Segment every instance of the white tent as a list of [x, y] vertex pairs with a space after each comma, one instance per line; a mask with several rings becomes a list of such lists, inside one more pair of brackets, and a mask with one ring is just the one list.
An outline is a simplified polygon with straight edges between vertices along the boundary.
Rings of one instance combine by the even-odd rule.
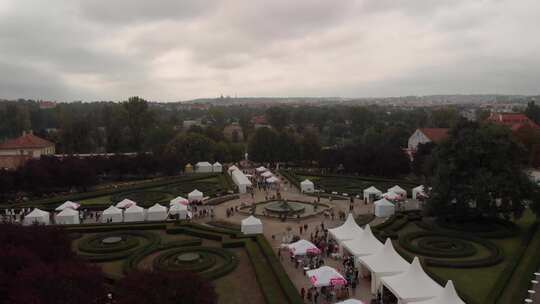
[[62, 224], [60, 225], [69, 224], [80, 224], [79, 212], [76, 210], [69, 208], [65, 208], [55, 216], [55, 220], [56, 224]]
[[177, 204], [182, 204], [187, 205], [189, 204], [189, 200], [181, 196], [179, 196], [171, 200], [170, 201], [170, 205]]
[[137, 203], [129, 199], [124, 199], [115, 205], [117, 206], [115, 207], [120, 208], [128, 208], [133, 205], [137, 205]]
[[70, 209], [77, 210], [80, 206], [80, 204], [70, 201], [66, 201], [55, 209], [55, 211], [61, 211], [67, 208], [72, 208]]
[[203, 199], [203, 193], [200, 191], [196, 189], [194, 190], [188, 194], [188, 198], [189, 202], [198, 201], [202, 201]]
[[216, 163], [212, 164], [212, 169], [214, 173], [222, 173], [223, 169], [222, 164], [218, 163], [220, 162], [214, 162]]
[[228, 170], [229, 175], [236, 170], [240, 170], [239, 169], [237, 166], [233, 165], [229, 167]]
[[392, 191], [390, 191], [385, 193], [381, 196], [384, 198], [391, 201], [397, 201], [402, 199], [403, 197], [403, 196], [399, 194]]
[[123, 221], [123, 217], [122, 210], [114, 206], [110, 206], [109, 208], [105, 209], [102, 213], [101, 218], [101, 222], [104, 223], [108, 222], [108, 221], [116, 223], [118, 222], [122, 222]]
[[320, 253], [320, 249], [317, 246], [310, 242], [302, 239], [296, 242], [287, 245], [286, 247], [291, 251], [294, 256], [301, 255], [305, 255], [309, 253], [318, 254]]
[[442, 287], [427, 275], [420, 264], [418, 257], [416, 256], [406, 272], [392, 276], [382, 277], [381, 280], [382, 284], [392, 292], [398, 298], [398, 304], [402, 304], [431, 299], [439, 295], [442, 291]]
[[420, 302], [418, 303], [425, 304], [465, 304], [465, 302], [461, 299], [457, 293], [453, 284], [452, 280], [449, 280], [446, 285], [444, 289], [440, 292], [438, 296], [432, 299]]
[[371, 273], [371, 291], [374, 295], [380, 287], [380, 281], [381, 277], [394, 275], [405, 272], [409, 267], [410, 264], [400, 255], [396, 251], [393, 246], [391, 239], [387, 238], [384, 246], [372, 255], [357, 258], [361, 265], [365, 266]]
[[313, 193], [314, 191], [314, 183], [311, 181], [307, 179], [300, 183], [301, 192], [308, 193]]
[[144, 208], [141, 207], [136, 205], [132, 205], [124, 211], [124, 222], [135, 222], [144, 221], [145, 219], [145, 212]]
[[373, 254], [379, 250], [383, 247], [382, 243], [374, 236], [368, 223], [364, 229], [362, 233], [357, 237], [351, 240], [347, 240], [343, 242], [343, 247], [350, 253], [355, 256], [355, 261], [359, 257]]
[[373, 186], [363, 190], [363, 196], [365, 201], [370, 202], [371, 202], [377, 199], [382, 195], [382, 191], [381, 191]]
[[237, 186], [239, 191], [239, 193], [245, 193], [247, 192], [247, 188], [252, 186], [252, 184], [248, 177], [240, 170], [236, 170], [232, 172], [231, 177], [233, 181]]
[[387, 188], [387, 192], [393, 192], [401, 196], [402, 196], [403, 199], [407, 198], [407, 191], [399, 186], [400, 185], [396, 185], [392, 187], [388, 189]]
[[147, 209], [147, 220], [150, 221], [162, 221], [167, 219], [167, 209], [166, 207], [156, 203], [156, 204]]
[[44, 211], [37, 208], [35, 208], [35, 209], [24, 217], [23, 224], [24, 225], [42, 224], [47, 225], [50, 223], [50, 217], [49, 212]]
[[412, 189], [412, 198], [416, 200], [417, 199], [421, 196], [425, 197], [426, 196], [425, 189], [423, 185], [421, 185]]
[[347, 300], [335, 303], [338, 304], [363, 304], [365, 303], [361, 301], [356, 299], [347, 299]]
[[379, 200], [374, 203], [374, 212], [377, 217], [388, 217], [394, 214], [395, 212], [395, 205], [389, 201], [385, 198], [382, 198], [384, 199]]
[[306, 271], [306, 274], [310, 280], [314, 287], [332, 286], [336, 286], [345, 285], [347, 282], [343, 276], [339, 272], [333, 268], [328, 266], [323, 266], [316, 269]]
[[244, 234], [262, 234], [263, 232], [263, 225], [261, 220], [253, 216], [249, 216], [241, 221], [241, 232]]
[[354, 217], [350, 212], [345, 222], [340, 226], [335, 228], [327, 229], [331, 237], [338, 241], [339, 244], [346, 240], [350, 240], [358, 237], [363, 234], [363, 229], [358, 225], [354, 219]]
[[272, 176], [266, 179], [267, 184], [268, 183], [278, 183], [279, 181], [279, 179], [274, 176]]
[[180, 204], [173, 204], [169, 209], [169, 214], [174, 215], [178, 215], [179, 219], [187, 219], [189, 216], [189, 214], [187, 206]]
[[261, 176], [267, 178], [271, 177], [273, 176], [272, 172], [268, 171], [266, 171], [262, 173]]
[[261, 167], [256, 168], [256, 172], [261, 173], [269, 170], [263, 166], [259, 166]]
[[195, 166], [195, 172], [200, 173], [209, 173], [213, 172], [213, 168], [211, 163], [207, 162], [197, 162]]

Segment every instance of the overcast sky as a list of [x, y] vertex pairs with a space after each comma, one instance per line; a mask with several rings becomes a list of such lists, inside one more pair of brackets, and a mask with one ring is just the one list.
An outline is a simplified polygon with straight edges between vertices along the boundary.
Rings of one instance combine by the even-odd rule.
[[0, 0], [0, 97], [49, 99], [61, 101], [80, 100], [122, 100], [135, 94], [151, 100], [172, 101], [223, 95], [240, 96], [334, 96], [351, 97], [473, 93], [505, 93], [538, 94], [540, 86], [540, 0], [236, 0], [173, 0], [169, 1], [129, 0], [72, 0], [58, 1]]

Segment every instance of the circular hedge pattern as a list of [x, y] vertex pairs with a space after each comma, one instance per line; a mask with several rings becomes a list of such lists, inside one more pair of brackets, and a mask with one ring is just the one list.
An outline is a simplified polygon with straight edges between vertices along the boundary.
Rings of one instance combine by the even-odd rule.
[[476, 236], [491, 238], [503, 238], [516, 236], [519, 232], [519, 228], [512, 222], [497, 218], [490, 218], [480, 217], [463, 222], [459, 222], [448, 220], [437, 220], [436, 224], [442, 228], [450, 230], [459, 231], [466, 233], [470, 233]]
[[[83, 257], [89, 260], [98, 262], [101, 261], [120, 259], [128, 256], [136, 250], [144, 248], [144, 243], [147, 245], [158, 244], [159, 242], [159, 237], [153, 233], [145, 231], [119, 231], [117, 232], [102, 233], [84, 238], [78, 243], [78, 249], [82, 254]], [[108, 242], [108, 240], [116, 238], [121, 240], [117, 242]]]
[[[489, 241], [472, 236], [442, 232], [421, 231], [419, 232], [413, 232], [399, 237], [399, 245], [403, 248], [410, 252], [424, 256], [427, 264], [431, 266], [464, 268], [485, 267], [500, 263], [503, 259], [502, 251], [496, 245]], [[477, 247], [481, 247], [485, 248], [488, 254], [485, 256], [475, 257], [479, 254]]]
[[[194, 246], [188, 247], [180, 247], [164, 251], [157, 256], [153, 261], [153, 266], [154, 270], [167, 272], [182, 271], [188, 271], [195, 272], [208, 279], [214, 279], [225, 275], [237, 267], [238, 260], [234, 254], [226, 249], [214, 247]], [[182, 261], [182, 257], [191, 254], [197, 259], [191, 261]]]
[[111, 201], [115, 203], [122, 201], [124, 199], [129, 199], [138, 203], [146, 204], [150, 204], [159, 202], [167, 199], [170, 194], [168, 192], [151, 190], [153, 191], [138, 191], [124, 192], [116, 194], [111, 197]]

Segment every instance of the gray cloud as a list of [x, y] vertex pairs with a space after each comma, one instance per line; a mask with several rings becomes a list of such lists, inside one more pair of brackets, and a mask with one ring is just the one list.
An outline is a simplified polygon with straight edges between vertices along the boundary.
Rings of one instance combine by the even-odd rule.
[[540, 66], [536, 53], [540, 46], [537, 30], [540, 26], [540, 2], [529, 0], [518, 2], [507, 0], [454, 1], [356, 0], [330, 1], [323, 0], [269, 1], [209, 0], [163, 1], [127, 0], [115, 1], [95, 0], [20, 1], [6, 0], [0, 6], [0, 98], [28, 97], [64, 100], [120, 99], [137, 94], [155, 100], [173, 100], [230, 94], [264, 96], [374, 96], [449, 93], [515, 93], [538, 94], [537, 73]]

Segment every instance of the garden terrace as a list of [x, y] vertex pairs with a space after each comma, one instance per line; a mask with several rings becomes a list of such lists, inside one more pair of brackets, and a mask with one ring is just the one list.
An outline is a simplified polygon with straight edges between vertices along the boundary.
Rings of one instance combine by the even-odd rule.
[[202, 191], [204, 195], [212, 198], [216, 198], [229, 193], [232, 189], [227, 181], [225, 174], [189, 174], [186, 175], [138, 183], [130, 186], [99, 190], [80, 193], [64, 196], [58, 196], [53, 198], [26, 202], [14, 205], [4, 205], [3, 207], [15, 208], [32, 207], [36, 207], [45, 210], [52, 210], [67, 200], [78, 202], [85, 208], [94, 209], [103, 209], [125, 198], [131, 199], [144, 207], [148, 207], [156, 203], [164, 204], [168, 204], [170, 200], [179, 195], [183, 196], [195, 189]]
[[412, 193], [412, 189], [420, 184], [420, 182], [416, 183], [412, 181], [404, 180], [388, 179], [369, 177], [342, 175], [325, 175], [304, 171], [280, 170], [280, 174], [287, 178], [292, 184], [299, 188], [300, 188], [299, 183], [307, 178], [315, 184], [316, 189], [322, 189], [327, 193], [336, 192], [339, 194], [346, 193], [350, 195], [363, 195], [363, 190], [371, 186], [374, 186], [383, 191], [383, 192], [397, 184], [406, 190], [409, 195]]
[[[128, 273], [135, 270], [151, 270], [169, 272], [184, 270], [192, 271], [209, 280], [213, 280], [221, 303], [256, 302], [265, 302], [271, 304], [291, 303], [298, 304], [303, 303], [299, 295], [268, 242], [262, 235], [252, 236], [243, 236], [234, 224], [218, 222], [211, 226], [179, 222], [174, 223], [85, 225], [67, 228], [73, 237], [73, 248], [81, 257], [100, 266], [113, 283]], [[250, 280], [253, 276], [257, 280]]]
[[[419, 256], [428, 274], [442, 285], [448, 280], [452, 279], [462, 298], [468, 303], [511, 303], [511, 299], [519, 299], [525, 297], [527, 283], [530, 279], [529, 275], [539, 266], [540, 258], [532, 258], [523, 253], [540, 249], [540, 242], [534, 239], [540, 232], [538, 225], [531, 212], [526, 212], [525, 216], [515, 223], [498, 219], [482, 219], [483, 226], [467, 223], [440, 222], [428, 218], [424, 218], [417, 212], [409, 212], [395, 214], [385, 222], [372, 228], [379, 239], [383, 240], [387, 237], [391, 238], [397, 251], [410, 262], [414, 256]], [[523, 286], [516, 284], [520, 282]]]

